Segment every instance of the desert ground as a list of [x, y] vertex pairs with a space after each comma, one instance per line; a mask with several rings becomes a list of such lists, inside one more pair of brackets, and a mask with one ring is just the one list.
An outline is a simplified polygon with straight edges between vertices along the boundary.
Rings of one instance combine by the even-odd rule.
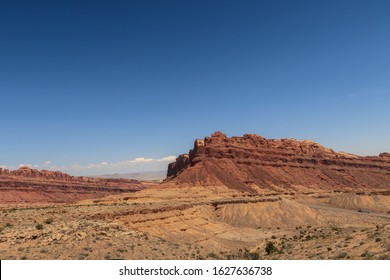
[[229, 192], [211, 192], [207, 189], [198, 189], [196, 193], [181, 189], [166, 190], [152, 191], [144, 190], [137, 194], [114, 195], [104, 198], [63, 205], [41, 205], [12, 207], [8, 205], [1, 206], [0, 245], [0, 259], [7, 259], [390, 259], [390, 196], [378, 195], [358, 195], [351, 193], [329, 193], [298, 195], [282, 195], [252, 196]]

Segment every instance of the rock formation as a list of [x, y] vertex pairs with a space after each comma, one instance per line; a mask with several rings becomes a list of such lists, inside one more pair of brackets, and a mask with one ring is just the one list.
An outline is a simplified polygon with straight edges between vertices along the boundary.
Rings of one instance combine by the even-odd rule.
[[390, 191], [390, 153], [383, 153], [378, 156], [368, 156], [364, 157], [342, 152], [336, 152], [315, 142], [307, 140], [298, 141], [294, 139], [267, 139], [255, 134], [246, 134], [241, 137], [228, 137], [220, 132], [214, 132], [211, 137], [206, 137], [202, 140], [196, 140], [193, 149], [187, 154], [179, 156], [174, 163], [169, 164], [166, 181], [171, 183], [192, 185], [213, 186], [226, 186], [232, 189], [252, 193], [272, 192], [281, 192], [340, 191]]
[[113, 194], [128, 192], [134, 192], [143, 189], [144, 185], [140, 182], [136, 180], [126, 179], [110, 179], [87, 177], [76, 177], [57, 171], [39, 170], [22, 167], [16, 170], [0, 169], [0, 203], [46, 203], [50, 202], [59, 203], [67, 203], [89, 198], [97, 198]]

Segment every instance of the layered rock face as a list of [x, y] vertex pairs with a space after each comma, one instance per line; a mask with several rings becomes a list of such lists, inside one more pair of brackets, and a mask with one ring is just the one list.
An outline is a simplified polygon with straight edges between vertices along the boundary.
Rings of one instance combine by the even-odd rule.
[[67, 203], [90, 198], [98, 198], [112, 194], [116, 194], [126, 192], [134, 192], [145, 188], [141, 182], [135, 180], [121, 179], [109, 179], [85, 177], [76, 177], [57, 171], [39, 170], [22, 167], [17, 170], [0, 169], [0, 203]]
[[246, 134], [241, 137], [233, 137], [229, 138], [221, 132], [214, 132], [211, 137], [207, 137], [202, 140], [196, 140], [193, 149], [187, 154], [179, 156], [174, 163], [168, 164], [167, 181], [182, 184], [213, 186], [223, 185], [236, 190], [253, 193], [265, 192], [269, 191], [278, 192], [342, 191], [390, 191], [390, 153], [383, 153], [378, 156], [363, 157], [341, 152], [336, 152], [315, 142], [306, 140], [300, 141], [293, 139], [267, 139], [255, 134]]

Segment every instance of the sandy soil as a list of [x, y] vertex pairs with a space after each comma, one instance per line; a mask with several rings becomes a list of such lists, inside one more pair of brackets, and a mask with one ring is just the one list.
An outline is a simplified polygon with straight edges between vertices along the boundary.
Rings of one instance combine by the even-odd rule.
[[236, 193], [229, 193], [223, 189], [211, 192], [201, 189], [190, 192], [184, 189], [172, 189], [159, 192], [145, 191], [135, 194], [118, 195], [66, 205], [0, 206], [0, 259], [7, 259], [390, 259], [390, 216], [387, 202], [390, 197], [380, 196], [332, 193], [327, 194], [290, 196], [286, 195], [246, 196]]

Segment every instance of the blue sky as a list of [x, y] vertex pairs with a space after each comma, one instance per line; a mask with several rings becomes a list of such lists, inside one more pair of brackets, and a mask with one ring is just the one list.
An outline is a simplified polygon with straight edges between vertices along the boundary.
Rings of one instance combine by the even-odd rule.
[[268, 138], [286, 138], [311, 139], [336, 150], [365, 155], [373, 155], [390, 150], [390, 1], [384, 1], [200, 1], [80, 1], [0, 1], [0, 165], [11, 169], [25, 163], [37, 168], [58, 169], [75, 175], [132, 172], [164, 169], [173, 156], [189, 151], [195, 138], [202, 138], [220, 129], [229, 136], [256, 133]]

